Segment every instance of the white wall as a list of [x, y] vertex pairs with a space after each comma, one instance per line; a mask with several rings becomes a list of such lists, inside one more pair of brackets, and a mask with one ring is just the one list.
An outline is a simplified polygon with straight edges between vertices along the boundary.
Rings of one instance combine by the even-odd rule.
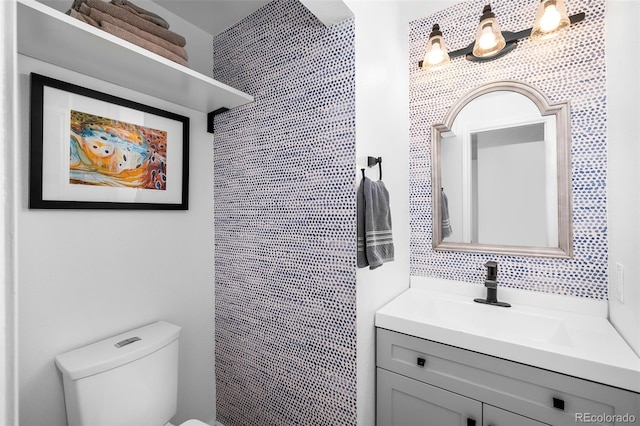
[[[18, 91], [19, 95], [18, 182], [19, 197], [17, 201], [18, 259], [18, 308], [20, 425], [66, 425], [61, 375], [53, 364], [56, 355], [127, 330], [161, 319], [182, 326], [179, 379], [178, 423], [194, 416], [211, 423], [215, 418], [214, 358], [213, 225], [213, 203], [212, 136], [206, 133], [206, 115], [26, 57], [19, 56]], [[190, 117], [190, 195], [188, 211], [136, 211], [28, 210], [28, 105], [29, 75], [31, 71], [184, 115]]]
[[367, 169], [367, 156], [382, 157], [383, 180], [389, 192], [395, 255], [395, 260], [374, 270], [358, 269], [356, 277], [357, 315], [358, 412], [357, 417], [359, 425], [375, 425], [375, 341], [374, 312], [409, 286], [408, 194], [408, 116], [402, 106], [408, 105], [408, 75], [406, 71], [406, 49], [407, 26], [399, 19], [397, 7], [393, 2], [347, 2], [348, 6], [355, 13], [356, 77], [356, 141], [357, 185], [361, 178], [361, 168], [366, 168], [366, 175], [373, 180], [378, 180], [378, 166]]
[[[640, 152], [638, 145], [640, 138], [640, 82], [638, 75], [640, 64], [640, 32], [637, 25], [640, 20], [640, 4], [635, 1], [608, 1], [606, 18], [608, 139], [608, 183], [607, 187], [609, 240], [609, 296], [610, 320], [634, 350], [640, 355]], [[616, 263], [621, 263], [624, 267], [624, 303], [617, 300], [615, 291]]]
[[477, 174], [475, 178], [478, 188], [475, 199], [478, 204], [477, 211], [477, 238], [472, 241], [487, 244], [520, 245], [539, 247], [547, 246], [547, 213], [546, 204], [545, 141], [531, 142], [520, 142], [513, 139], [505, 141], [497, 141], [496, 136], [481, 132], [478, 136], [477, 163]]
[[3, 243], [0, 247], [0, 270], [2, 275], [3, 289], [0, 293], [0, 382], [2, 386], [0, 393], [0, 424], [11, 425], [15, 423], [16, 404], [15, 353], [15, 330], [14, 313], [15, 299], [14, 295], [15, 281], [15, 227], [13, 201], [15, 196], [13, 172], [15, 167], [14, 155], [15, 125], [16, 118], [14, 87], [14, 72], [16, 60], [15, 49], [15, 1], [1, 1], [0, 6], [0, 24], [3, 28], [3, 35], [0, 39], [0, 127], [3, 131], [0, 136], [0, 235]]
[[409, 238], [408, 183], [408, 105], [409, 101], [407, 64], [408, 58], [408, 21], [455, 2], [420, 2], [344, 0], [355, 15], [356, 59], [356, 185], [360, 182], [362, 168], [366, 168], [366, 175], [374, 180], [378, 178], [378, 167], [367, 168], [367, 156], [382, 157], [383, 180], [390, 194], [395, 260], [374, 270], [365, 268], [357, 270], [357, 301], [358, 425], [375, 425], [375, 334], [374, 321], [375, 311], [409, 287]]

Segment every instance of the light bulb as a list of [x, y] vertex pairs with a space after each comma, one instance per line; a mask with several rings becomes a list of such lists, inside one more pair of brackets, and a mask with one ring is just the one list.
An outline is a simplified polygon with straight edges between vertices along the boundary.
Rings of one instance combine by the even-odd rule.
[[430, 65], [434, 65], [438, 64], [442, 62], [444, 58], [444, 53], [441, 48], [440, 43], [436, 42], [432, 44], [432, 48], [431, 50], [427, 55], [427, 61]]
[[489, 49], [493, 47], [497, 44], [497, 40], [492, 30], [491, 24], [484, 26], [482, 30], [482, 34], [478, 41], [480, 47], [485, 50]]
[[567, 15], [566, 8], [563, 0], [541, 0], [532, 29], [530, 38], [533, 40], [543, 40], [552, 38], [563, 32], [567, 28], [571, 25], [570, 20]]
[[557, 9], [555, 4], [551, 4], [546, 7], [543, 15], [540, 22], [540, 29], [544, 32], [548, 32], [552, 31], [556, 29], [560, 23], [561, 19], [561, 15]]

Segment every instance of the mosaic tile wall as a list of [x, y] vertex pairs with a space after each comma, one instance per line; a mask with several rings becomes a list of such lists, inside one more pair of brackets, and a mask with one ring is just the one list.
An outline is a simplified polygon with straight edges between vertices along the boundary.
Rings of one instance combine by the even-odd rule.
[[355, 85], [354, 24], [351, 20], [326, 28], [296, 0], [275, 0], [214, 39], [214, 76], [221, 81], [255, 96], [255, 102], [216, 116], [214, 142], [215, 192], [215, 288], [217, 420], [226, 426], [281, 425], [356, 425], [356, 290], [355, 199], [353, 165], [355, 161]]
[[[423, 57], [425, 43], [434, 23], [439, 23], [451, 51], [467, 46], [473, 40], [481, 11], [487, 0], [469, 0], [410, 23], [409, 43], [410, 101], [410, 208], [411, 222], [410, 259], [411, 275], [432, 277], [478, 283], [482, 282], [486, 273], [484, 263], [490, 259], [499, 262], [499, 284], [507, 287], [600, 299], [607, 299], [607, 262], [608, 258], [606, 196], [607, 163], [604, 28], [605, 5], [603, 0], [571, 0], [567, 2], [568, 14], [586, 11], [586, 20], [573, 26], [563, 37], [544, 42], [522, 41], [517, 49], [504, 57], [485, 63], [472, 63], [461, 58], [453, 59], [446, 69], [435, 72], [422, 71], [416, 65]], [[571, 100], [573, 220], [573, 258], [567, 260], [499, 255], [490, 255], [432, 251], [430, 128], [432, 124], [442, 122], [449, 108], [461, 97], [473, 88], [492, 81], [507, 79], [523, 81], [545, 93], [551, 102]], [[491, 4], [503, 30], [517, 31], [531, 27], [538, 1], [492, 0]]]

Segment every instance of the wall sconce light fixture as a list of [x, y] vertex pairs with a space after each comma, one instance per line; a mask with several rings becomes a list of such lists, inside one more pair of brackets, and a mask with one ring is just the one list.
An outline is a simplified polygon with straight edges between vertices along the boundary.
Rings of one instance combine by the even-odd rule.
[[473, 57], [478, 58], [495, 58], [506, 46], [506, 42], [494, 13], [493, 13], [490, 5], [486, 5], [483, 10], [477, 30], [472, 52]]
[[582, 12], [571, 16], [567, 16], [564, 0], [541, 0], [538, 7], [533, 27], [517, 32], [501, 31], [495, 14], [489, 4], [484, 7], [474, 42], [464, 48], [448, 53], [443, 35], [438, 24], [434, 25], [428, 41], [424, 60], [419, 62], [419, 67], [426, 69], [436, 69], [441, 67], [452, 59], [459, 56], [465, 56], [467, 60], [478, 62], [493, 60], [503, 56], [517, 47], [518, 41], [529, 37], [533, 40], [544, 40], [552, 38], [564, 32], [569, 26], [585, 19], [585, 13]]
[[422, 66], [424, 68], [433, 69], [441, 67], [450, 61], [450, 57], [447, 51], [447, 46], [445, 45], [443, 37], [438, 24], [434, 24], [429, 37]]

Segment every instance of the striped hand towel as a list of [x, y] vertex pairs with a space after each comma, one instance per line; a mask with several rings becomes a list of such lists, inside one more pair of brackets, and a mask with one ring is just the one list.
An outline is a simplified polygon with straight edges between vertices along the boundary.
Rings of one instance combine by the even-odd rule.
[[362, 180], [358, 190], [357, 203], [357, 232], [358, 236], [357, 259], [357, 266], [361, 268], [367, 266], [374, 269], [386, 262], [394, 261], [394, 248], [392, 236], [391, 219], [389, 204], [389, 193], [382, 181], [372, 181], [365, 176]]
[[449, 209], [448, 204], [448, 199], [443, 189], [441, 191], [441, 230], [442, 238], [450, 237], [452, 233], [452, 229], [450, 221]]

